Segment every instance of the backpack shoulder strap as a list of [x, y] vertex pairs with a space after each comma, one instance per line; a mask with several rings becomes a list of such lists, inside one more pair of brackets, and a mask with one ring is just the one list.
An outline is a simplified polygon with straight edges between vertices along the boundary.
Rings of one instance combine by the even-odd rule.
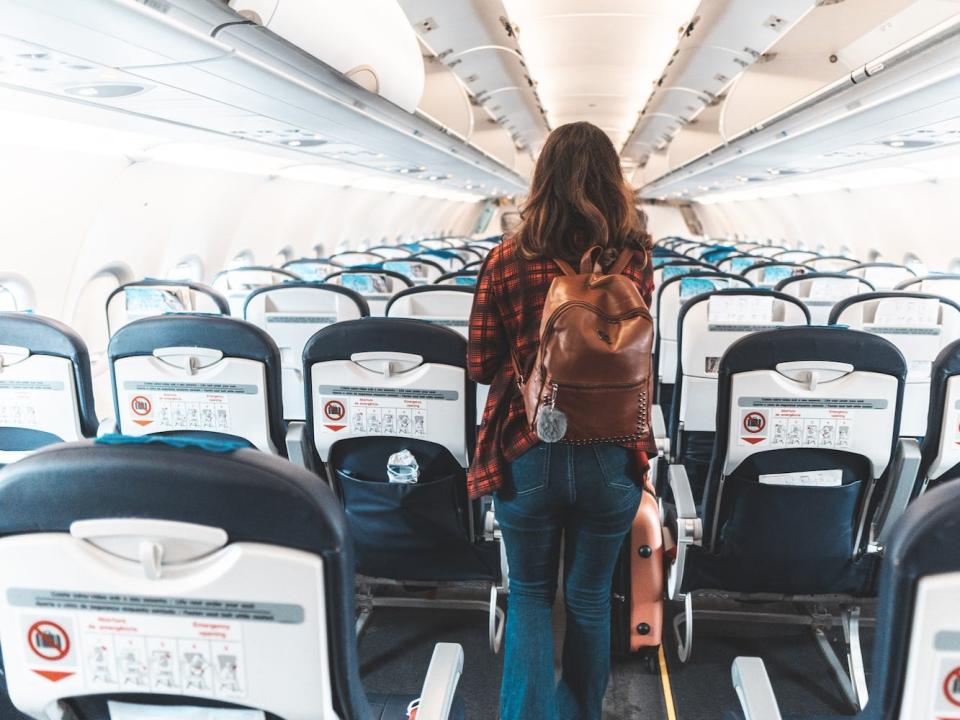
[[557, 258], [553, 260], [558, 267], [559, 267], [562, 273], [568, 276], [573, 276], [577, 274], [571, 265], [562, 259]]
[[633, 259], [635, 250], [628, 248], [624, 248], [615, 261], [608, 272], [609, 275], [614, 275], [621, 274], [629, 262]]

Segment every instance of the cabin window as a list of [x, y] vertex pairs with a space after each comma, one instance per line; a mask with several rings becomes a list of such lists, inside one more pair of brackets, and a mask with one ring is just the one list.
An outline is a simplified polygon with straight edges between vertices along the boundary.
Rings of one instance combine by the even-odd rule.
[[190, 255], [181, 259], [167, 274], [167, 279], [199, 283], [203, 281], [204, 273], [204, 266], [202, 261], [198, 255]]
[[281, 267], [285, 264], [295, 259], [295, 253], [293, 247], [288, 245], [279, 250], [274, 260], [274, 267]]
[[242, 250], [236, 254], [232, 260], [229, 263], [226, 269], [234, 269], [251, 266], [255, 265], [255, 258], [253, 252], [249, 250]]
[[105, 308], [109, 295], [123, 283], [132, 280], [132, 274], [128, 269], [121, 267], [111, 267], [100, 271], [90, 278], [80, 292], [75, 304], [71, 324], [84, 340], [88, 348], [93, 375], [100, 375], [107, 370], [106, 354], [109, 342], [109, 333], [105, 315]]
[[23, 277], [13, 274], [0, 275], [0, 311], [21, 311], [33, 309], [34, 301], [34, 293], [28, 281]]

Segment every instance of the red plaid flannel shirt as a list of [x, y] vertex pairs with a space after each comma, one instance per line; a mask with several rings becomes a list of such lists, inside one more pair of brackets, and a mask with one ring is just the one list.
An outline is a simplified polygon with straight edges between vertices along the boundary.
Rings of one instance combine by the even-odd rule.
[[[468, 491], [472, 498], [492, 493], [502, 485], [507, 465], [539, 442], [535, 432], [528, 424], [523, 401], [515, 381], [510, 355], [510, 345], [516, 349], [521, 368], [529, 367], [538, 349], [539, 327], [547, 293], [552, 281], [560, 272], [554, 261], [540, 258], [528, 261], [519, 255], [515, 241], [508, 238], [490, 252], [480, 272], [469, 324], [468, 371], [472, 380], [491, 386], [468, 475]], [[634, 261], [623, 272], [637, 283], [648, 307], [653, 293], [652, 264]], [[651, 436], [626, 445], [637, 450], [639, 467], [646, 467], [649, 455], [657, 453]]]

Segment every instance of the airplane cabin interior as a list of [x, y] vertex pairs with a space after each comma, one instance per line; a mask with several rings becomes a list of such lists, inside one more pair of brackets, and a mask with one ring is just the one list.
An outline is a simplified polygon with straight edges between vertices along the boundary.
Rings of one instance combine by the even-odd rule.
[[[940, 0], [0, 0], [0, 720], [824, 720], [960, 720], [960, 1]], [[535, 173], [548, 136], [571, 123], [591, 123], [612, 145], [632, 206], [651, 241], [641, 255], [653, 291], [634, 313], [648, 343], [641, 422], [652, 443], [635, 520], [621, 536], [610, 588], [600, 587], [603, 661], [611, 666], [602, 705], [501, 717], [501, 695], [532, 682], [523, 664], [506, 667], [514, 593], [499, 492], [474, 493], [467, 477], [488, 421], [524, 380], [513, 355], [492, 383], [476, 382], [477, 306], [507, 280], [487, 277], [530, 221]], [[562, 582], [551, 611], [553, 666], [562, 688], [576, 624]], [[575, 453], [565, 417], [555, 446], [537, 417], [540, 446]], [[542, 413], [584, 380], [540, 398]], [[576, 412], [601, 417], [611, 408], [599, 402]]]

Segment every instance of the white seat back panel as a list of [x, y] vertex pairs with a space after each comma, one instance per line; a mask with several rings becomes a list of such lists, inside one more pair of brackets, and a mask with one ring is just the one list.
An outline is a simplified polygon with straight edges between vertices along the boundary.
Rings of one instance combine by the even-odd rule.
[[960, 376], [955, 376], [948, 379], [946, 386], [946, 396], [943, 407], [943, 416], [941, 420], [941, 438], [937, 456], [929, 471], [929, 479], [936, 479], [955, 466], [960, 462]]
[[773, 370], [756, 370], [737, 374], [731, 380], [731, 399], [728, 420], [729, 433], [724, 474], [729, 474], [750, 455], [764, 451], [789, 448], [811, 448], [841, 450], [864, 456], [870, 461], [874, 478], [880, 477], [890, 461], [897, 395], [897, 380], [890, 375], [855, 371], [828, 382], [821, 382], [812, 391], [807, 383], [797, 382]]
[[960, 572], [922, 577], [918, 583], [903, 697], [899, 715], [900, 720], [915, 720], [921, 718], [933, 718], [948, 720], [960, 719], [960, 620], [957, 613], [957, 598], [960, 594]]
[[446, 326], [466, 337], [474, 296], [466, 293], [437, 291], [428, 293], [417, 293], [404, 296], [394, 301], [390, 308], [389, 317], [409, 318]]
[[150, 356], [135, 356], [116, 360], [114, 364], [117, 399], [119, 410], [118, 427], [123, 434], [137, 436], [169, 431], [209, 431], [237, 436], [247, 440], [260, 450], [276, 453], [270, 438], [265, 369], [262, 363], [249, 359], [227, 357], [210, 366], [196, 370], [193, 374]]
[[235, 544], [195, 561], [165, 567], [161, 580], [148, 580], [139, 564], [114, 556], [64, 532], [17, 536], [0, 540], [0, 564], [5, 568], [0, 583], [0, 641], [11, 699], [21, 710], [38, 718], [60, 698], [97, 693], [160, 693], [192, 697], [209, 698], [260, 708], [291, 720], [334, 720], [329, 679], [322, 560], [308, 553], [255, 544]]
[[[0, 375], [0, 426], [36, 430], [53, 434], [65, 441], [74, 441], [82, 438], [79, 413], [79, 405], [71, 361], [66, 358], [41, 355], [32, 355], [17, 363], [4, 366]], [[9, 451], [0, 453], [0, 462], [12, 462], [30, 453]]]
[[387, 377], [349, 360], [337, 360], [314, 364], [311, 369], [314, 422], [314, 441], [320, 458], [326, 463], [333, 443], [352, 437], [386, 436], [409, 437], [432, 442], [446, 447], [464, 468], [469, 464], [466, 445], [466, 423], [463, 393], [465, 374], [462, 368], [425, 363], [412, 370]]
[[306, 343], [316, 332], [336, 322], [361, 318], [360, 310], [351, 298], [338, 292], [320, 290], [313, 288], [284, 288], [276, 291], [261, 293], [253, 297], [246, 306], [245, 319], [262, 328], [274, 339], [281, 353], [283, 407], [285, 420], [305, 420], [302, 362], [303, 349]]

